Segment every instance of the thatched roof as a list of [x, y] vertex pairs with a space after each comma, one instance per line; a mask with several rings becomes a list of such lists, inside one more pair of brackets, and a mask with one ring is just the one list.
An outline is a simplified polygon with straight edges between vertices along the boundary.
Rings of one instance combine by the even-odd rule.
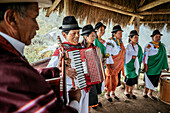
[[[170, 31], [170, 0], [68, 0], [70, 1], [69, 5], [70, 9], [69, 11], [69, 15], [72, 15], [79, 19], [80, 23], [84, 21], [86, 19], [87, 24], [88, 23], [94, 23], [94, 24], [100, 21], [107, 25], [108, 24], [112, 21], [113, 24], [119, 24], [124, 27], [128, 24], [134, 24], [135, 18], [140, 18], [140, 23], [146, 25], [147, 25], [152, 29], [161, 29], [166, 25], [168, 31]], [[58, 3], [55, 8], [61, 12], [62, 12], [64, 8], [64, 4], [65, 0], [52, 0]]]

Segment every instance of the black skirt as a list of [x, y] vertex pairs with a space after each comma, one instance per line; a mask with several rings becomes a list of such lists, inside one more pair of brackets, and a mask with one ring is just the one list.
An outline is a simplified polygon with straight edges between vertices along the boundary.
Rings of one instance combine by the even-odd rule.
[[138, 76], [134, 78], [129, 78], [125, 77], [125, 79], [126, 85], [130, 86], [134, 86], [133, 85], [138, 83]]
[[[149, 79], [155, 88], [156, 87], [158, 86], [159, 79], [161, 74], [157, 75], [147, 75]], [[145, 78], [144, 76], [144, 80], [145, 82]]]
[[117, 87], [121, 85], [121, 70], [118, 74], [118, 83]]
[[93, 85], [92, 86], [92, 87], [89, 93], [89, 106], [92, 106], [90, 107], [97, 105], [98, 103], [98, 93], [97, 88], [98, 90], [97, 85], [97, 84]]

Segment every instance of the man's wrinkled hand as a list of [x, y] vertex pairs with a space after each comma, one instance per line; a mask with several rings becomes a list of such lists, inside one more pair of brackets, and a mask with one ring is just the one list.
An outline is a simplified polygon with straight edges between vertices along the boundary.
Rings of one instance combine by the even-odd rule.
[[76, 79], [77, 74], [76, 69], [70, 68], [71, 67], [66, 67], [66, 76], [67, 76], [72, 79]]
[[69, 98], [70, 102], [74, 100], [78, 100], [76, 101], [80, 102], [81, 94], [81, 93], [80, 89], [77, 89], [73, 87], [73, 89], [72, 87], [69, 91]]

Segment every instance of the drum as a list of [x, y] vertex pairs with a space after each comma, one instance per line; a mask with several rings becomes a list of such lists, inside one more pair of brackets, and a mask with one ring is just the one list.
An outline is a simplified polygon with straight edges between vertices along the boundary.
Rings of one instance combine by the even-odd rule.
[[170, 75], [162, 75], [160, 78], [160, 91], [159, 96], [161, 97], [159, 97], [161, 101], [169, 105], [170, 105]]

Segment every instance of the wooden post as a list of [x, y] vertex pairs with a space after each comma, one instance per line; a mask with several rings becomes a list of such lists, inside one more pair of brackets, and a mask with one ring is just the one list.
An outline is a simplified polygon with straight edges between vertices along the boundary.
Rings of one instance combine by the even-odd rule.
[[64, 0], [64, 15], [66, 16], [70, 16], [70, 0]]
[[139, 30], [140, 22], [140, 18], [137, 18], [135, 19], [134, 28], [138, 33], [139, 35]]

